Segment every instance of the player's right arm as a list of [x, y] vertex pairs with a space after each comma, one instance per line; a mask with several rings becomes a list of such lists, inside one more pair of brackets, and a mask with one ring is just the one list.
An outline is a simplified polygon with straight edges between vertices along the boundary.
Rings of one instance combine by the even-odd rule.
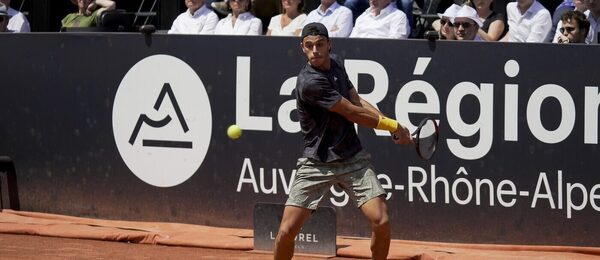
[[349, 99], [353, 104], [357, 106], [361, 106], [374, 113], [380, 116], [385, 116], [384, 114], [367, 101], [359, 96], [355, 88], [353, 87], [352, 87], [349, 92]]
[[315, 77], [306, 82], [299, 83], [298, 92], [298, 98], [302, 101], [338, 114], [352, 122], [367, 127], [390, 131], [394, 137], [394, 142], [400, 144], [406, 144], [411, 142], [410, 134], [407, 129], [396, 121], [386, 117], [380, 112], [369, 104], [364, 103], [353, 88], [350, 89], [350, 100], [344, 97], [336, 90], [332, 88], [328, 80], [322, 77]]
[[356, 105], [346, 98], [342, 97], [339, 101], [330, 108], [330, 111], [341, 115], [345, 118], [350, 121], [366, 127], [372, 128], [376, 128], [379, 121], [380, 116], [372, 111], [362, 106]]
[[343, 97], [339, 101], [332, 106], [329, 110], [342, 116], [346, 119], [350, 121], [366, 127], [390, 131], [394, 137], [394, 142], [400, 144], [409, 144], [412, 140], [409, 131], [403, 126], [396, 121], [388, 118], [379, 113], [375, 112], [377, 109], [370, 109], [363, 106], [354, 104], [349, 100]]

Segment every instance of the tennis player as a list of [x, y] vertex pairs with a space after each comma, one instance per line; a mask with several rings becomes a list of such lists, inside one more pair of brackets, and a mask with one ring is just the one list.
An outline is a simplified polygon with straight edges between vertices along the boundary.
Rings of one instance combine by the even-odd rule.
[[371, 248], [373, 259], [385, 259], [388, 255], [390, 240], [390, 230], [387, 206], [384, 198], [385, 192], [376, 176], [370, 161], [370, 155], [364, 151], [354, 127], [355, 123], [367, 127], [390, 131], [396, 144], [408, 144], [412, 142], [408, 129], [396, 121], [386, 117], [378, 110], [358, 95], [356, 90], [349, 80], [342, 62], [334, 55], [330, 54], [331, 44], [326, 27], [320, 23], [309, 23], [302, 29], [301, 47], [307, 58], [308, 62], [298, 75], [296, 88], [297, 108], [304, 140], [303, 156], [298, 161], [297, 175], [292, 185], [276, 240], [274, 259], [291, 259], [294, 253], [294, 239], [312, 211], [316, 210], [319, 203], [332, 185], [338, 185], [354, 198], [357, 206], [371, 222], [372, 229]]

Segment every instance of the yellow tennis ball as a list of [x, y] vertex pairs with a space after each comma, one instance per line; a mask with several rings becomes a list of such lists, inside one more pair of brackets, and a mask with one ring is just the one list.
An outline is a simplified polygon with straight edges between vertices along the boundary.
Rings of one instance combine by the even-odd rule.
[[227, 130], [227, 134], [230, 139], [235, 139], [233, 140], [240, 138], [242, 134], [242, 130], [238, 125], [234, 124], [230, 126], [229, 126]]

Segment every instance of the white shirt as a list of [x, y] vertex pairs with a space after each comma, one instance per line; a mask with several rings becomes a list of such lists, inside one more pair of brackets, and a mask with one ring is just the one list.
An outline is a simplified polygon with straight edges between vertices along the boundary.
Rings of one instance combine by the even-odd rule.
[[232, 15], [231, 13], [226, 17], [222, 19], [218, 22], [215, 30], [215, 34], [226, 35], [262, 35], [262, 24], [261, 20], [252, 15], [249, 11], [238, 15], [235, 25], [232, 24]]
[[355, 25], [350, 36], [352, 38], [379, 38], [402, 39], [408, 38], [410, 31], [410, 26], [404, 13], [396, 8], [395, 4], [390, 3], [389, 5], [380, 11], [379, 15], [374, 15], [371, 11], [373, 7], [370, 7], [356, 19]]
[[281, 27], [281, 20], [282, 14], [280, 14], [271, 18], [268, 28], [271, 32], [271, 36], [295, 36], [296, 30], [303, 28], [307, 15], [305, 14], [301, 14], [296, 17], [285, 27]]
[[517, 2], [512, 2], [508, 3], [506, 9], [507, 13], [510, 39], [509, 37], [509, 42], [544, 42], [546, 39], [552, 28], [552, 19], [549, 11], [542, 6], [537, 0], [534, 0], [530, 8], [522, 15], [517, 6]]
[[336, 1], [324, 12], [320, 12], [321, 5], [314, 10], [309, 13], [305, 21], [304, 25], [314, 22], [318, 22], [323, 24], [327, 28], [329, 37], [348, 37], [352, 31], [353, 21], [352, 12], [349, 8], [339, 5]]
[[185, 12], [181, 14], [175, 19], [171, 28], [168, 32], [170, 34], [213, 34], [218, 21], [218, 16], [211, 10], [206, 7], [206, 5], [204, 5], [196, 11], [192, 16], [189, 9]]
[[14, 9], [9, 7], [7, 12], [10, 17], [9, 22], [7, 26], [7, 29], [14, 32], [30, 32], [30, 25], [27, 19], [24, 14]]

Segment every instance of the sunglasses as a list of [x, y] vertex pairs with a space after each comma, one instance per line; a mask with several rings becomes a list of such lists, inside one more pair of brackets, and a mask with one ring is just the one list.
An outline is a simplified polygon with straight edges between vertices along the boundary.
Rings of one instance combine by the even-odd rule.
[[447, 25], [451, 27], [454, 25], [447, 19], [441, 19], [440, 22], [441, 25], [444, 26], [447, 24], [449, 24]]
[[459, 28], [461, 26], [465, 29], [467, 29], [473, 25], [474, 25], [473, 23], [465, 22], [456, 22], [452, 25], [456, 28]]
[[577, 28], [573, 27], [561, 27], [559, 30], [561, 34], [564, 34], [565, 30], [567, 33], [571, 33]]

